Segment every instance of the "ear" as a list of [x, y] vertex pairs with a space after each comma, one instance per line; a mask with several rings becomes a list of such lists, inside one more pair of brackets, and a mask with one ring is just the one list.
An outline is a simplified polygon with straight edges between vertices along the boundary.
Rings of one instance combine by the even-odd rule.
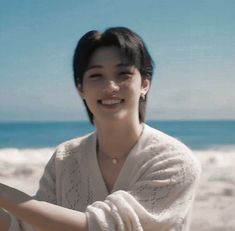
[[142, 82], [141, 90], [141, 94], [146, 95], [150, 87], [150, 83], [149, 79], [144, 79]]

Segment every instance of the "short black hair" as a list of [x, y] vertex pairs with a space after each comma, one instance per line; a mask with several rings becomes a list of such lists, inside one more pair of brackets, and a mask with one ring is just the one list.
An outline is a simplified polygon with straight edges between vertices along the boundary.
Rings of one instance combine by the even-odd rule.
[[[95, 30], [90, 31], [83, 35], [79, 41], [75, 49], [73, 60], [73, 69], [75, 86], [78, 87], [83, 85], [83, 77], [92, 55], [96, 49], [102, 47], [115, 46], [119, 48], [121, 52], [122, 57], [130, 64], [135, 66], [140, 72], [142, 80], [147, 79], [151, 82], [153, 74], [153, 61], [148, 51], [144, 42], [141, 37], [131, 30], [125, 27], [113, 27], [106, 29], [103, 33]], [[139, 118], [140, 122], [144, 122], [145, 118], [145, 110], [146, 106], [147, 94], [146, 94], [145, 98], [140, 98], [139, 105]], [[84, 99], [84, 103], [91, 123], [93, 124], [93, 116]]]

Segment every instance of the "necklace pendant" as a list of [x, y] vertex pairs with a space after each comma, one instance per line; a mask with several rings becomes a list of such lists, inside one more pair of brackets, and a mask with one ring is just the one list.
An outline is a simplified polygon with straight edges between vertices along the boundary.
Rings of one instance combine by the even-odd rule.
[[119, 161], [115, 158], [112, 158], [112, 162], [115, 166], [118, 162]]

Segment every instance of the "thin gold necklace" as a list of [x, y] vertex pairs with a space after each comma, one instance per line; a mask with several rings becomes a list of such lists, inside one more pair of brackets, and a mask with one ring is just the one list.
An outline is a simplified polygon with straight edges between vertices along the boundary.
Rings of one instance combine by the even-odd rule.
[[[115, 165], [117, 165], [120, 160], [122, 159], [126, 159], [126, 158], [128, 154], [126, 154], [118, 158], [119, 157], [111, 157], [102, 151], [101, 150], [99, 147], [99, 145], [97, 141], [97, 146], [96, 148], [97, 152], [99, 155], [99, 156], [103, 155], [104, 156], [108, 159], [110, 159], [112, 164]], [[142, 136], [144, 128], [144, 126], [143, 124], [141, 132], [137, 140], [130, 150], [133, 148], [138, 141], [141, 136]]]
[[108, 159], [112, 161], [110, 162], [114, 165], [117, 165], [121, 159], [125, 159], [127, 156], [128, 155], [124, 155], [118, 158], [119, 157], [111, 157], [106, 154], [100, 150], [98, 148], [99, 151], [98, 152], [100, 156], [103, 156]]

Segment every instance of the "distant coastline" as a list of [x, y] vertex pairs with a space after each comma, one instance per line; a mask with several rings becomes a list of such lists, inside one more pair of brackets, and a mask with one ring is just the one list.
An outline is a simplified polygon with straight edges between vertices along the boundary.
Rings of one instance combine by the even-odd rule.
[[[203, 119], [198, 118], [200, 119], [147, 119], [146, 121], [147, 123], [152, 122], [190, 122], [228, 122], [235, 122], [235, 118], [233, 119], [223, 119], [225, 118], [219, 119], [209, 118], [205, 119], [201, 118]], [[85, 119], [83, 120], [0, 120], [0, 124], [21, 123], [89, 123], [89, 121]]]

